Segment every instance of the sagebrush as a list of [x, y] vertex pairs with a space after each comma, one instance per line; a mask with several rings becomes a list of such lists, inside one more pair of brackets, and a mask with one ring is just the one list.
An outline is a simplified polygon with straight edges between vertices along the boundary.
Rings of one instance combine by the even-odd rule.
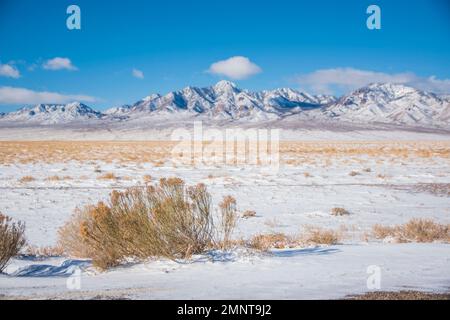
[[10, 259], [18, 254], [25, 244], [26, 242], [24, 235], [25, 229], [25, 225], [21, 222], [13, 222], [11, 218], [7, 216], [0, 213], [0, 274], [7, 265]]
[[209, 248], [219, 247], [223, 249], [230, 245], [230, 238], [236, 223], [236, 201], [231, 197], [226, 197], [220, 205], [222, 221], [217, 227], [213, 220], [211, 197], [205, 185], [201, 184], [189, 187], [179, 178], [160, 179], [156, 185], [149, 185], [144, 188], [131, 188], [121, 192], [116, 191], [112, 192], [108, 203], [100, 202], [96, 205], [90, 205], [76, 211], [72, 218], [59, 232], [60, 239], [59, 243], [71, 256], [91, 258], [97, 267], [104, 269], [117, 265], [126, 258], [131, 257], [141, 259], [156, 256], [166, 257], [172, 259], [180, 259], [187, 258], [194, 254], [202, 253]]
[[372, 232], [375, 238], [383, 240], [390, 237], [397, 242], [419, 242], [424, 243], [437, 241], [450, 242], [450, 224], [440, 224], [430, 219], [413, 219], [403, 225], [391, 226], [376, 225], [372, 228]]

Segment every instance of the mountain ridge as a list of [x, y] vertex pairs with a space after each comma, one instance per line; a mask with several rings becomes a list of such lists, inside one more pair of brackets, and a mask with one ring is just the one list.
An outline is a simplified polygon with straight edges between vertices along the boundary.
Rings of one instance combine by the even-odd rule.
[[189, 86], [179, 90], [170, 92], [165, 95], [152, 94], [132, 104], [119, 106], [100, 112], [82, 103], [76, 102], [65, 104], [39, 104], [33, 107], [26, 107], [10, 113], [0, 114], [0, 123], [54, 125], [89, 121], [94, 124], [99, 121], [116, 122], [125, 122], [140, 119], [162, 118], [167, 119], [201, 117], [206, 120], [226, 120], [232, 122], [236, 121], [261, 122], [288, 118], [293, 119], [299, 118], [314, 121], [337, 121], [349, 123], [379, 123], [425, 127], [450, 128], [450, 95], [439, 95], [399, 84], [385, 83], [374, 83], [355, 90], [338, 98], [327, 95], [314, 95], [288, 88], [252, 92], [238, 88], [233, 82], [222, 80], [212, 86], [202, 88]]

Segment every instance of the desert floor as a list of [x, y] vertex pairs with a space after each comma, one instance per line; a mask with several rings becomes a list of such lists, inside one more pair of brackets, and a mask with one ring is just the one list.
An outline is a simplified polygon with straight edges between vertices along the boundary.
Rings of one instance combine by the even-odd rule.
[[[257, 212], [255, 217], [240, 219], [234, 237], [246, 239], [258, 234], [273, 233], [298, 234], [310, 226], [336, 230], [341, 237], [338, 245], [273, 249], [268, 253], [258, 253], [241, 248], [228, 252], [211, 252], [182, 263], [162, 260], [136, 262], [104, 272], [94, 269], [89, 260], [77, 260], [66, 257], [42, 257], [24, 256], [14, 259], [0, 278], [0, 295], [6, 298], [165, 298], [191, 299], [196, 298], [248, 298], [287, 299], [338, 298], [373, 291], [367, 284], [372, 266], [380, 267], [380, 291], [410, 290], [444, 292], [450, 288], [450, 245], [437, 241], [433, 243], [397, 243], [394, 238], [376, 239], [372, 232], [373, 225], [379, 224], [391, 226], [405, 223], [414, 218], [428, 218], [442, 224], [450, 224], [450, 141], [293, 141], [280, 143], [280, 159], [278, 168], [271, 166], [215, 162], [178, 163], [173, 152], [174, 143], [134, 141], [46, 142], [0, 141], [0, 211], [26, 223], [28, 244], [36, 249], [57, 245], [58, 230], [70, 217], [75, 208], [105, 200], [112, 190], [144, 185], [163, 177], [181, 176], [188, 184], [206, 183], [216, 205], [225, 194], [235, 196], [240, 212], [251, 210]], [[74, 289], [70, 284], [77, 269], [82, 271], [78, 279], [81, 287]], [[347, 209], [349, 215], [335, 216], [330, 213], [335, 207]]]

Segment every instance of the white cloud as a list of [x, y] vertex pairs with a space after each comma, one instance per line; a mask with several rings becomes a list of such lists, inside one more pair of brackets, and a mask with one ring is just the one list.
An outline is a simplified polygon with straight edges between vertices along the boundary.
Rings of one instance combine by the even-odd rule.
[[244, 79], [254, 75], [262, 72], [262, 69], [257, 65], [250, 61], [247, 57], [239, 56], [235, 56], [228, 59], [216, 62], [211, 65], [208, 71], [213, 74], [219, 75], [223, 75], [229, 78], [237, 80]]
[[427, 78], [422, 78], [418, 77], [416, 80], [412, 85], [417, 87], [423, 90], [438, 93], [450, 94], [450, 79], [438, 79], [434, 76], [431, 76]]
[[317, 70], [311, 73], [301, 75], [296, 78], [296, 82], [300, 85], [301, 89], [318, 93], [324, 93], [331, 94], [337, 91], [350, 91], [367, 85], [371, 83], [391, 83], [402, 84], [414, 87], [418, 89], [440, 93], [450, 93], [450, 79], [439, 80], [434, 75], [427, 78], [418, 76], [412, 72], [398, 73], [392, 73], [392, 74], [352, 68], [335, 68], [333, 69], [325, 69]]
[[47, 70], [69, 70], [73, 71], [74, 70], [78, 70], [78, 68], [74, 66], [69, 58], [67, 58], [55, 57], [55, 58], [48, 60], [43, 64], [43, 68]]
[[20, 73], [18, 69], [12, 65], [8, 64], [1, 64], [0, 62], [0, 76], [8, 77], [17, 79], [18, 78], [20, 77]]
[[86, 95], [67, 95], [59, 93], [54, 92], [40, 91], [35, 91], [24, 88], [10, 87], [4, 86], [6, 87], [0, 87], [0, 104], [28, 104], [51, 103], [66, 103], [74, 101], [93, 102], [98, 100], [93, 97]]
[[133, 77], [140, 79], [144, 79], [144, 74], [141, 70], [135, 69], [133, 69], [132, 72]]

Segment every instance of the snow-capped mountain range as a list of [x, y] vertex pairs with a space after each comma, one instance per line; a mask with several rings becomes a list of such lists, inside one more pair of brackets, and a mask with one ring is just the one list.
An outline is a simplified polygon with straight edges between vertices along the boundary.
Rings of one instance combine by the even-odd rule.
[[313, 96], [290, 89], [281, 89], [254, 93], [237, 88], [235, 84], [228, 81], [220, 81], [214, 86], [205, 88], [189, 87], [179, 91], [175, 91], [163, 96], [156, 94], [148, 96], [132, 105], [121, 106], [107, 110], [105, 114], [112, 116], [142, 116], [142, 113], [151, 113], [158, 115], [177, 113], [182, 112], [193, 115], [203, 114], [213, 119], [229, 119], [233, 120], [245, 118], [251, 120], [263, 120], [274, 119], [306, 110], [320, 107], [325, 104], [335, 101], [333, 96]]
[[33, 107], [26, 107], [22, 108], [17, 111], [0, 115], [0, 121], [5, 122], [9, 121], [30, 123], [53, 124], [66, 123], [76, 121], [92, 119], [101, 119], [105, 117], [102, 113], [94, 110], [88, 106], [78, 102], [74, 102], [67, 104], [39, 104]]
[[171, 119], [190, 119], [194, 117], [200, 117], [204, 120], [236, 122], [263, 122], [288, 119], [295, 121], [296, 117], [303, 120], [323, 122], [338, 122], [363, 124], [376, 123], [450, 129], [450, 99], [448, 95], [438, 95], [397, 84], [372, 84], [354, 91], [339, 98], [326, 95], [314, 95], [287, 88], [266, 91], [254, 92], [239, 89], [236, 85], [228, 81], [220, 81], [216, 85], [205, 88], [189, 87], [163, 95], [152, 94], [133, 104], [115, 107], [102, 112], [96, 111], [81, 103], [76, 102], [63, 105], [40, 105], [23, 108], [17, 111], [0, 115], [0, 124], [23, 124], [48, 125], [90, 122], [88, 123], [106, 122], [111, 123], [118, 122], [122, 123], [139, 119]]

